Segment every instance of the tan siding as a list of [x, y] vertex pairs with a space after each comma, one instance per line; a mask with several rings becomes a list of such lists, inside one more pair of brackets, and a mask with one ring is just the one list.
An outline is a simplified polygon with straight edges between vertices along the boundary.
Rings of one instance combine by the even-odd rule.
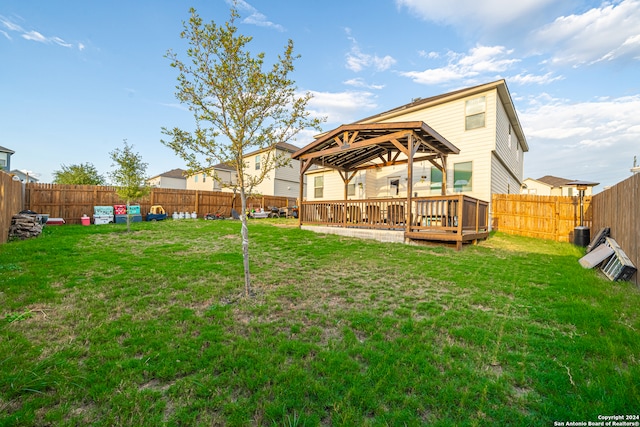
[[[448, 193], [453, 193], [453, 175], [454, 163], [473, 162], [472, 191], [464, 193], [489, 202], [491, 198], [491, 157], [489, 153], [495, 148], [496, 128], [496, 106], [499, 102], [497, 90], [493, 89], [486, 92], [478, 94], [421, 110], [394, 117], [392, 121], [408, 121], [419, 120], [424, 122], [460, 149], [460, 154], [449, 156], [447, 172]], [[479, 97], [486, 96], [486, 106], [485, 127], [466, 131], [465, 126], [465, 101]], [[418, 184], [418, 188], [414, 189], [420, 196], [428, 191], [427, 186]], [[415, 167], [421, 170], [421, 164], [417, 163]], [[418, 176], [417, 182], [422, 173], [413, 173]], [[426, 176], [430, 177], [428, 166]], [[405, 170], [403, 178], [407, 176]], [[386, 185], [386, 177], [383, 184]]]
[[[428, 106], [402, 114], [395, 112], [386, 119], [379, 116], [373, 117], [361, 123], [379, 122], [423, 121], [461, 150], [460, 154], [448, 156], [447, 173], [447, 194], [454, 193], [454, 170], [457, 163], [472, 162], [472, 190], [464, 193], [481, 200], [490, 201], [492, 192], [506, 192], [508, 188], [513, 193], [519, 191], [523, 170], [523, 151], [519, 148], [519, 158], [516, 153], [520, 144], [515, 133], [512, 129], [511, 150], [508, 146], [509, 118], [498, 94], [496, 87], [469, 96], [435, 105]], [[401, 185], [398, 196], [406, 197], [407, 181], [407, 166], [396, 166], [396, 168], [385, 168], [368, 171], [365, 184], [367, 197], [388, 197], [388, 177], [399, 176]], [[465, 102], [481, 96], [486, 96], [485, 127], [476, 129], [465, 131]], [[414, 191], [420, 196], [431, 195], [430, 186], [430, 176], [431, 164], [419, 162], [414, 165]], [[325, 199], [332, 184], [333, 180], [325, 179]], [[342, 181], [336, 176], [339, 189], [338, 199], [342, 198]], [[494, 158], [494, 152], [498, 153], [503, 163]], [[420, 183], [422, 174], [428, 177]], [[313, 191], [310, 184], [309, 191]]]

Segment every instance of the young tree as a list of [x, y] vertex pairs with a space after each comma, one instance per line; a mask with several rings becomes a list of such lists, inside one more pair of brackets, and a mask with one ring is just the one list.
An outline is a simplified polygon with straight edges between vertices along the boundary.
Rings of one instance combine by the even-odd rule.
[[61, 170], [57, 170], [53, 172], [53, 183], [60, 184], [85, 185], [105, 185], [106, 182], [104, 177], [100, 175], [94, 165], [90, 163], [81, 163], [68, 166], [61, 164]]
[[[117, 168], [109, 173], [114, 184], [118, 187], [116, 192], [120, 198], [126, 202], [127, 208], [127, 212], [129, 212], [130, 203], [143, 197], [149, 193], [150, 189], [146, 182], [146, 171], [148, 164], [143, 162], [141, 156], [137, 153], [133, 153], [133, 146], [128, 144], [125, 138], [123, 150], [117, 149], [109, 153], [113, 162], [112, 166]], [[127, 213], [127, 232], [130, 232], [130, 215]]]
[[[289, 40], [283, 52], [268, 71], [263, 71], [265, 53], [251, 55], [246, 46], [253, 38], [239, 34], [234, 22], [239, 16], [236, 8], [232, 5], [229, 22], [219, 26], [213, 22], [206, 24], [192, 7], [189, 21], [184, 23], [180, 37], [188, 42], [187, 61], [183, 62], [171, 49], [166, 56], [179, 73], [176, 96], [181, 103], [188, 105], [195, 118], [195, 130], [191, 132], [176, 128], [171, 129], [163, 128], [161, 132], [171, 138], [161, 142], [173, 149], [187, 164], [190, 173], [209, 172], [214, 175], [212, 165], [223, 163], [234, 168], [237, 175], [236, 189], [241, 197], [242, 244], [245, 290], [245, 296], [252, 295], [249, 266], [249, 242], [247, 220], [247, 198], [272, 170], [289, 162], [290, 158], [276, 154], [275, 144], [289, 141], [304, 128], [310, 127], [319, 130], [321, 120], [310, 116], [305, 107], [312, 94], [298, 94], [294, 83], [289, 76], [294, 70], [293, 42]], [[259, 174], [249, 174], [244, 156], [248, 151], [266, 149], [262, 159]]]

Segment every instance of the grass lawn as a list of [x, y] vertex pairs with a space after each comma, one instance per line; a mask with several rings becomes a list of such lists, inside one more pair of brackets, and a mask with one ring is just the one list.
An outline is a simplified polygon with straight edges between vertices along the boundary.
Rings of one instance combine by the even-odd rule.
[[135, 426], [178, 425], [392, 426], [401, 425], [478, 425], [551, 426], [555, 422], [598, 421], [598, 415], [640, 415], [640, 289], [627, 282], [613, 283], [577, 264], [583, 250], [568, 244], [497, 234], [486, 241], [458, 252], [448, 247], [387, 244], [298, 230], [290, 220], [254, 220], [250, 225], [252, 274], [256, 297], [244, 300], [239, 221], [183, 221], [132, 224], [129, 234], [122, 225], [46, 227], [41, 238], [0, 245], [0, 426], [59, 425]]

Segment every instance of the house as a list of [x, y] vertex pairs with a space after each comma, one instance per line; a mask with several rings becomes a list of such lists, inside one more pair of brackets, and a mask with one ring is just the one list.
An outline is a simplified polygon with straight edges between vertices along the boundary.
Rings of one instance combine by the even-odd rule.
[[[233, 187], [236, 182], [236, 173], [233, 167], [221, 163], [212, 167], [213, 171], [206, 173], [200, 173], [188, 176], [186, 179], [186, 188], [190, 190], [223, 191], [228, 192], [233, 191]], [[218, 179], [213, 178], [214, 174]]]
[[11, 156], [16, 153], [15, 152], [7, 148], [0, 146], [0, 170], [5, 170], [3, 171], [8, 172], [11, 170], [10, 167], [10, 162]]
[[[526, 194], [544, 196], [577, 196], [578, 194], [577, 188], [575, 184], [576, 180], [547, 175], [537, 179], [528, 178], [524, 180], [522, 187], [521, 193]], [[587, 186], [585, 190], [584, 196], [592, 196], [592, 186]]]
[[185, 170], [177, 168], [152, 177], [147, 180], [148, 185], [152, 187], [162, 188], [179, 189], [186, 189], [187, 187], [186, 181], [188, 181], [184, 175]]
[[[299, 191], [299, 172], [300, 168], [298, 160], [291, 160], [289, 165], [279, 167], [269, 172], [263, 181], [252, 190], [256, 194], [294, 198], [298, 197]], [[200, 173], [187, 177], [187, 189], [191, 189], [223, 191], [232, 191], [237, 179], [236, 173], [234, 168], [224, 164], [219, 164], [212, 167], [218, 179], [213, 178], [214, 173]], [[244, 159], [246, 166], [245, 173], [252, 176], [259, 174], [265, 163], [270, 147], [245, 154]], [[286, 143], [277, 143], [275, 146], [276, 154], [290, 157], [299, 147]]]
[[[417, 99], [410, 103], [356, 122], [353, 126], [381, 126], [393, 122], [423, 123], [436, 134], [452, 144], [457, 149], [447, 152], [451, 155], [434, 155], [414, 159], [410, 186], [407, 156], [399, 152], [395, 158], [367, 157], [365, 163], [355, 164], [349, 173], [353, 174], [346, 186], [346, 198], [350, 200], [381, 198], [405, 198], [410, 187], [413, 198], [458, 193], [489, 202], [493, 193], [519, 193], [523, 180], [523, 169], [524, 155], [529, 149], [505, 80], [498, 81], [467, 88], [424, 99]], [[323, 167], [323, 157], [314, 157], [313, 166], [306, 169], [307, 187], [306, 200], [343, 200], [345, 191], [344, 180], [338, 170]], [[322, 138], [321, 134], [315, 141], [296, 154], [293, 158], [302, 158], [304, 152]], [[358, 144], [358, 136], [353, 134], [352, 145]]]
[[39, 179], [20, 170], [11, 170], [10, 174], [19, 178], [21, 182], [26, 183], [35, 183], [39, 182]]

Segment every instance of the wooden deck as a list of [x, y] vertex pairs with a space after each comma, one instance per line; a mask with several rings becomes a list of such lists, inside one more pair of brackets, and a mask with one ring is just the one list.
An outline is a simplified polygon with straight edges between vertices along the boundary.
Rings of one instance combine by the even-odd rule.
[[412, 198], [410, 202], [403, 198], [370, 199], [341, 201], [319, 201], [303, 202], [300, 207], [300, 225], [315, 225], [384, 230], [404, 230], [405, 240], [420, 240], [456, 243], [456, 249], [461, 249], [463, 242], [475, 242], [480, 239], [484, 239], [489, 235], [488, 220], [488, 203], [465, 195], [451, 195], [416, 198]]

